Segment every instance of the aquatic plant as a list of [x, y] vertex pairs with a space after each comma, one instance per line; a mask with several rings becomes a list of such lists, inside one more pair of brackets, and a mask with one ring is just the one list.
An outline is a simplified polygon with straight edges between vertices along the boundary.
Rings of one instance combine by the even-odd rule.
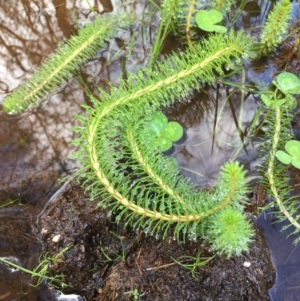
[[[182, 256], [177, 260], [176, 260], [173, 258], [172, 258], [174, 262], [188, 270], [191, 274], [193, 278], [197, 279], [195, 272], [198, 267], [202, 267], [208, 264], [211, 260], [215, 258], [215, 255], [214, 255], [210, 257], [206, 257], [202, 258], [201, 255], [201, 250], [199, 250], [196, 256], [192, 256], [186, 255], [188, 256]], [[188, 263], [182, 263], [187, 261], [193, 261]]]
[[235, 0], [212, 0], [211, 3], [211, 7], [216, 10], [220, 11], [223, 15], [227, 13], [230, 9], [232, 5], [236, 4], [237, 1]]
[[300, 142], [296, 140], [290, 140], [285, 144], [285, 148], [286, 152], [280, 150], [275, 153], [277, 154], [275, 154], [278, 160], [282, 162], [284, 164], [291, 164], [295, 167], [299, 169], [300, 169]]
[[64, 282], [64, 275], [60, 274], [61, 275], [49, 276], [49, 268], [50, 264], [57, 263], [61, 261], [62, 255], [71, 247], [66, 247], [56, 254], [52, 256], [45, 252], [40, 255], [39, 260], [39, 264], [32, 270], [25, 268], [18, 263], [12, 261], [5, 257], [0, 257], [0, 262], [1, 262], [9, 266], [25, 273], [30, 274], [32, 279], [36, 279], [37, 280], [34, 284], [30, 284], [31, 286], [36, 287], [40, 285], [45, 279], [49, 285], [54, 288], [65, 288], [69, 286]]
[[[164, 238], [172, 228], [174, 240], [195, 239], [200, 236], [213, 245], [213, 249], [227, 256], [238, 254], [247, 249], [253, 232], [242, 210], [246, 189], [244, 173], [241, 166], [233, 162], [226, 163], [221, 170], [218, 183], [212, 192], [198, 191], [183, 177], [178, 174], [178, 169], [169, 163], [169, 158], [164, 157], [157, 148], [151, 146], [151, 139], [142, 131], [151, 121], [154, 112], [171, 104], [190, 93], [191, 89], [198, 89], [202, 82], [213, 82], [216, 74], [223, 75], [223, 65], [233, 64], [233, 60], [248, 55], [249, 46], [252, 42], [250, 38], [242, 32], [237, 33], [231, 32], [226, 37], [218, 34], [202, 40], [195, 48], [196, 52], [187, 51], [179, 55], [172, 55], [162, 63], [140, 70], [135, 74], [131, 74], [126, 82], [121, 81], [118, 89], [111, 86], [110, 95], [100, 88], [101, 102], [91, 96], [93, 107], [86, 106], [87, 117], [78, 116], [83, 125], [75, 129], [82, 135], [75, 143], [82, 148], [74, 155], [83, 163], [83, 168], [80, 172], [93, 199], [101, 195], [99, 205], [115, 213], [117, 222], [122, 218], [136, 229], [142, 228], [147, 233]], [[232, 209], [219, 214], [228, 207]], [[233, 232], [229, 229], [240, 230]], [[218, 236], [218, 243], [214, 243]]]
[[160, 112], [154, 112], [151, 116], [149, 121], [146, 125], [141, 131], [143, 131], [145, 136], [149, 139], [149, 143], [155, 148], [156, 147], [162, 151], [166, 151], [170, 149], [173, 143], [181, 138], [183, 134], [183, 128], [179, 123], [174, 121], [168, 122], [167, 116]]
[[[291, 163], [297, 165], [299, 145], [289, 139], [292, 135], [290, 128], [292, 117], [290, 111], [295, 108], [294, 97], [290, 94], [300, 94], [300, 82], [298, 78], [288, 73], [282, 73], [272, 82], [276, 88], [274, 92], [269, 92], [268, 99], [270, 105], [268, 109], [269, 115], [266, 122], [268, 129], [265, 133], [267, 139], [263, 148], [267, 155], [265, 160], [266, 164], [266, 177], [267, 175], [266, 187], [269, 193], [274, 199], [280, 211], [278, 215], [280, 221], [286, 219], [290, 222], [284, 229], [288, 228], [292, 225], [295, 227], [293, 233], [294, 234], [300, 233], [300, 224], [299, 205], [295, 198], [290, 196], [291, 188], [289, 185], [289, 179], [286, 173], [286, 167], [276, 160], [276, 157], [286, 165], [289, 155], [279, 150], [285, 146], [287, 151], [291, 156]], [[300, 237], [296, 237], [295, 242], [300, 241]], [[272, 103], [277, 103], [277, 105], [272, 105]]]
[[35, 70], [31, 78], [14, 91], [4, 100], [3, 107], [4, 111], [10, 114], [16, 114], [21, 113], [28, 109], [41, 103], [49, 94], [54, 92], [57, 88], [61, 87], [63, 82], [71, 78], [79, 67], [98, 52], [100, 47], [104, 46], [105, 40], [114, 36], [117, 31], [116, 22], [122, 27], [122, 18], [113, 15], [105, 16], [105, 15], [100, 18], [96, 18], [92, 24], [88, 24], [83, 28], [78, 31], [78, 35], [71, 37], [68, 41], [58, 48], [56, 52], [51, 55], [40, 67]]
[[288, 0], [283, 0], [277, 2], [272, 10], [269, 14], [267, 18], [266, 22], [263, 27], [263, 29], [260, 35], [259, 48], [258, 55], [265, 55], [276, 48], [283, 40], [283, 36], [288, 32], [289, 22], [291, 18], [292, 8], [292, 3]]
[[300, 94], [300, 81], [298, 77], [294, 74], [289, 72], [282, 72], [277, 76], [275, 81], [273, 81], [273, 83], [285, 96], [286, 97], [290, 95], [291, 94]]
[[[217, 76], [224, 75], [223, 66], [234, 66], [234, 61], [239, 62], [241, 57], [249, 57], [253, 48], [251, 38], [243, 33], [230, 31], [227, 35], [216, 34], [200, 40], [191, 50], [170, 56], [162, 63], [154, 64], [129, 76], [126, 82], [121, 80], [119, 88], [112, 87], [109, 94], [100, 88], [101, 102], [92, 95], [93, 108], [86, 106], [87, 116], [78, 116], [83, 125], [76, 129], [81, 135], [75, 143], [82, 148], [75, 155], [83, 164], [81, 174], [93, 199], [101, 195], [99, 205], [115, 213], [117, 222], [122, 218], [136, 229], [142, 228], [145, 232], [164, 238], [172, 229], [174, 238], [180, 240], [202, 238], [211, 245], [211, 249], [228, 257], [247, 249], [253, 232], [243, 212], [244, 195], [246, 191], [245, 173], [237, 163], [231, 162], [225, 164], [221, 169], [218, 182], [211, 192], [197, 191], [178, 171], [176, 165], [160, 153], [169, 148], [182, 134], [182, 128], [178, 123], [168, 122], [167, 117], [158, 111], [189, 95], [191, 90], [200, 88], [202, 83], [214, 82]], [[32, 105], [58, 86], [61, 79], [65, 79], [83, 62], [89, 57], [93, 56], [98, 46], [116, 30], [115, 24], [109, 23], [117, 21], [110, 17], [97, 19], [94, 25], [80, 30], [78, 36], [74, 37], [57, 51], [33, 76], [27, 83], [5, 100], [4, 109], [13, 113], [17, 113]], [[291, 75], [281, 75], [274, 82], [278, 91], [270, 98], [266, 94], [261, 98], [272, 109], [278, 109], [290, 102], [295, 87], [286, 85], [285, 81], [291, 82]], [[225, 32], [223, 27], [215, 24], [222, 20], [222, 15], [215, 10], [200, 11], [196, 20], [204, 29]], [[271, 183], [274, 166], [269, 167]], [[194, 13], [194, 7], [189, 6], [188, 13]], [[270, 162], [274, 162], [274, 152], [272, 152]], [[104, 29], [106, 35], [99, 36]], [[212, 19], [210, 13], [217, 18]], [[277, 147], [275, 142], [272, 149]], [[67, 64], [71, 63], [70, 70]]]
[[201, 11], [198, 11], [195, 17], [195, 19], [199, 28], [205, 31], [210, 32], [226, 33], [227, 32], [227, 28], [221, 25], [216, 24], [220, 22], [221, 22], [223, 18], [222, 14], [219, 11], [215, 10], [207, 10], [209, 11], [203, 10], [199, 10]]

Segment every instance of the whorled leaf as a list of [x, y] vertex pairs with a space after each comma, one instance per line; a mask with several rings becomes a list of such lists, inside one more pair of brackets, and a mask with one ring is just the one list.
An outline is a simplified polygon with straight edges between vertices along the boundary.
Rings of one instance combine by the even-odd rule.
[[[213, 192], [197, 191], [186, 179], [179, 175], [176, 165], [170, 164], [169, 160], [149, 145], [149, 139], [139, 129], [149, 123], [151, 114], [160, 109], [189, 94], [192, 89], [200, 88], [202, 82], [210, 82], [215, 80], [216, 74], [223, 75], [223, 66], [244, 55], [249, 55], [248, 50], [251, 44], [251, 40], [241, 32], [236, 34], [232, 32], [227, 36], [215, 35], [195, 46], [195, 52], [187, 51], [179, 55], [173, 55], [152, 67], [140, 71], [135, 75], [131, 74], [126, 82], [121, 81], [118, 89], [112, 88], [110, 95], [101, 89], [101, 102], [91, 98], [94, 103], [94, 108], [86, 107], [88, 113], [86, 118], [80, 118], [84, 124], [76, 130], [82, 135], [76, 142], [81, 148], [76, 155], [84, 165], [81, 173], [89, 184], [88, 188], [94, 197], [102, 195], [100, 205], [116, 212], [118, 221], [123, 216], [135, 229], [142, 228], [148, 233], [165, 237], [173, 224], [174, 239], [195, 239], [208, 230], [209, 220], [216, 213], [228, 207], [242, 211], [245, 189], [245, 179], [243, 170], [237, 163], [231, 162], [224, 166], [220, 173], [219, 183]], [[236, 237], [237, 252], [246, 244], [239, 245], [240, 238]]]

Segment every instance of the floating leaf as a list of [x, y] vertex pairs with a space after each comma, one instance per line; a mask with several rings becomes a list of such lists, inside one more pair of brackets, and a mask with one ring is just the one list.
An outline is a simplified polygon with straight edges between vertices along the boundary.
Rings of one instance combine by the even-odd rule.
[[299, 94], [300, 94], [300, 81], [298, 77], [292, 73], [288, 72], [283, 72], [278, 75], [276, 80], [278, 88], [284, 93]]
[[292, 161], [292, 157], [283, 151], [280, 150], [276, 152], [276, 156], [278, 160], [285, 164], [290, 164]]
[[166, 138], [162, 137], [157, 137], [157, 138], [153, 140], [153, 143], [152, 141], [154, 147], [157, 148], [163, 152], [169, 150], [172, 146], [173, 145], [172, 141]]
[[220, 33], [225, 33], [227, 32], [227, 28], [223, 26], [219, 25], [216, 25], [216, 23], [219, 23], [223, 18], [222, 14], [219, 11], [215, 10], [211, 10], [207, 11], [205, 10], [201, 10], [199, 11], [198, 11], [195, 17], [196, 22], [199, 28], [203, 30], [208, 32], [212, 32], [214, 31]]
[[150, 120], [149, 124], [151, 128], [155, 133], [159, 133], [165, 128], [168, 123], [168, 119], [167, 118], [163, 113], [159, 112], [154, 112], [151, 117], [151, 122]]
[[180, 139], [182, 137], [183, 133], [183, 129], [181, 125], [177, 122], [173, 121], [171, 122], [169, 122], [166, 127], [162, 130], [161, 135], [161, 136], [166, 138], [172, 141], [176, 141]]
[[285, 148], [287, 152], [287, 153], [284, 152], [280, 150], [276, 152], [276, 156], [278, 160], [285, 164], [291, 164], [295, 167], [300, 169], [300, 142], [296, 140], [290, 140], [285, 144]]
[[243, 7], [242, 6], [243, 11], [244, 11], [251, 17], [258, 17], [261, 13], [261, 9], [259, 5], [256, 1], [247, 1]]
[[286, 151], [291, 155], [293, 159], [300, 160], [300, 142], [296, 140], [291, 140], [287, 142], [285, 146]]
[[183, 129], [181, 125], [177, 122], [173, 121], [169, 123], [167, 117], [163, 113], [159, 112], [154, 112], [151, 116], [150, 120], [147, 124], [143, 131], [145, 136], [147, 136], [151, 142], [153, 147], [158, 148], [162, 151], [166, 151], [172, 147], [174, 141], [178, 140], [182, 137], [183, 133]]
[[176, 167], [174, 168], [178, 168], [179, 167], [178, 162], [175, 157], [171, 156], [172, 157], [167, 157], [167, 159], [165, 161], [165, 166], [167, 170]]
[[293, 160], [291, 164], [296, 168], [300, 169], [300, 161], [298, 160]]

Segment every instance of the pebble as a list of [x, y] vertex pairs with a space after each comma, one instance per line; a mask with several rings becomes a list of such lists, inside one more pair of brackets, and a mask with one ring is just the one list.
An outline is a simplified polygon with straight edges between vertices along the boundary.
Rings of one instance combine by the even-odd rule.
[[56, 243], [60, 241], [61, 237], [61, 235], [59, 234], [57, 235], [56, 235], [52, 238], [52, 242]]
[[48, 229], [46, 228], [42, 228], [41, 231], [42, 236], [43, 235], [48, 233]]
[[251, 265], [251, 263], [247, 261], [246, 260], [243, 264], [244, 267], [249, 268]]

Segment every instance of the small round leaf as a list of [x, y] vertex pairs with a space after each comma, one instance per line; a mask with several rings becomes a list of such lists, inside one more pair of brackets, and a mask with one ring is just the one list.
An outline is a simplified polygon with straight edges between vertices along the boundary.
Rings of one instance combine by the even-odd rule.
[[227, 32], [227, 28], [224, 26], [218, 25], [214, 25], [213, 28], [215, 32], [220, 33], [226, 33]]
[[293, 160], [291, 164], [296, 168], [300, 169], [300, 160]]
[[279, 87], [282, 92], [287, 93], [299, 94], [300, 92], [300, 81], [298, 77], [292, 73], [288, 72], [282, 72], [284, 73], [280, 73], [277, 77], [277, 83]]
[[[217, 25], [215, 28], [215, 24], [220, 22], [223, 18], [222, 14], [219, 11], [215, 10], [211, 10], [207, 11], [205, 10], [202, 10], [198, 11], [195, 17], [196, 22], [200, 29], [210, 32], [214, 31], [221, 32], [221, 31], [226, 32], [224, 29], [217, 28], [219, 27]], [[224, 26], [219, 26], [222, 27]], [[227, 30], [225, 27], [224, 28]]]
[[172, 157], [168, 157], [165, 161], [165, 165], [166, 169], [177, 168], [178, 168], [179, 164], [178, 166], [178, 162], [175, 157], [171, 156]]
[[156, 133], [160, 133], [166, 126], [168, 124], [168, 120], [166, 116], [163, 113], [159, 112], [154, 112], [151, 117], [151, 119], [149, 123], [150, 128]]
[[172, 121], [167, 124], [167, 126], [162, 130], [161, 135], [161, 136], [172, 141], [176, 141], [180, 139], [182, 137], [183, 133], [183, 129], [181, 125], [178, 122]]
[[277, 154], [275, 154], [278, 160], [285, 164], [290, 164], [292, 161], [292, 157], [286, 153], [280, 150], [275, 153]]
[[171, 148], [173, 144], [172, 143], [171, 141], [163, 137], [159, 137], [154, 140], [153, 141], [153, 146], [157, 148], [161, 151], [163, 152], [166, 151]]
[[285, 144], [285, 148], [288, 153], [294, 158], [292, 159], [299, 159], [300, 161], [300, 142], [296, 140], [290, 140]]

